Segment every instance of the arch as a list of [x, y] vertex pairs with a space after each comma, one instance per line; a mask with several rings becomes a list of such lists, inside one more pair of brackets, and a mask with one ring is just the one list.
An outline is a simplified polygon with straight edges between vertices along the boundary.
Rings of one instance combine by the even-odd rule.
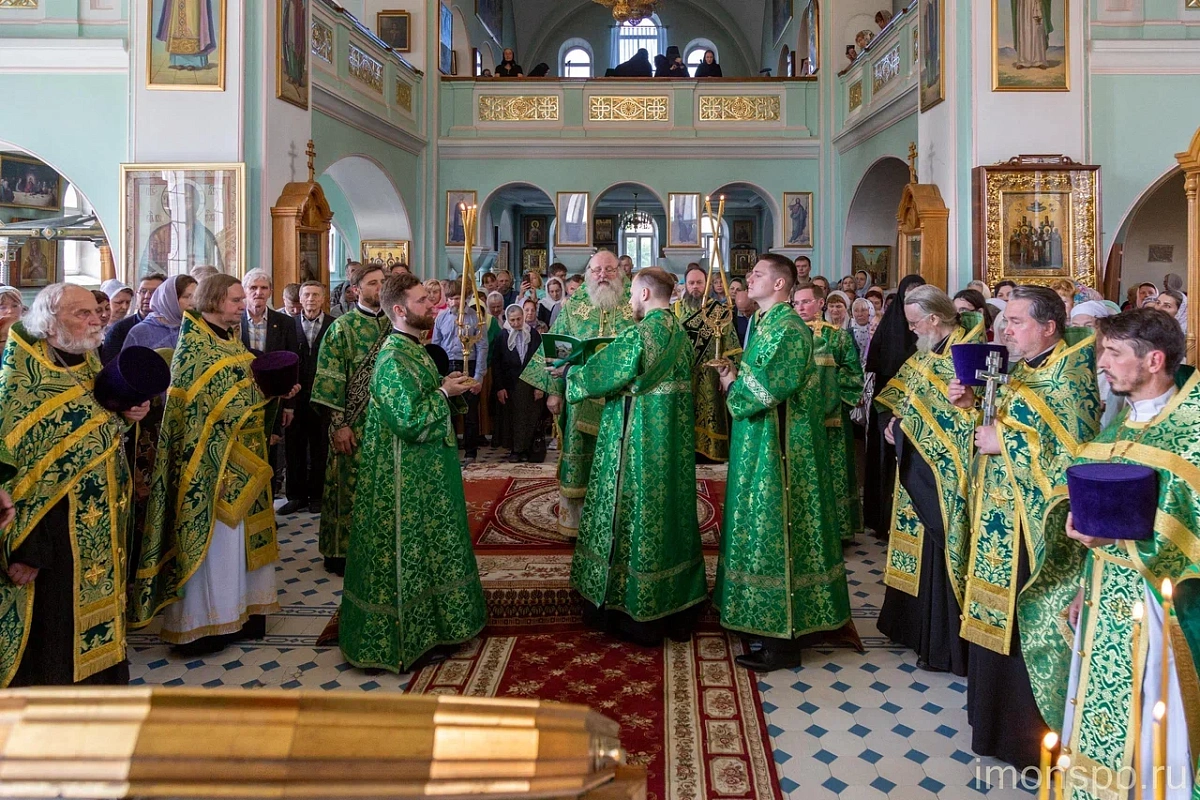
[[[628, 22], [613, 26], [612, 31], [611, 57], [612, 63], [608, 66], [613, 67], [633, 56], [636, 50], [623, 55], [621, 49], [622, 31], [631, 30], [635, 27]], [[667, 45], [666, 36], [666, 30], [656, 12], [649, 16], [644, 18], [640, 24], [648, 23], [654, 26], [657, 36], [657, 52], [649, 54], [652, 63], [657, 55], [665, 53]]]
[[471, 54], [473, 46], [469, 36], [465, 18], [461, 9], [456, 4], [452, 9], [452, 35], [453, 49], [457, 56], [457, 75], [470, 75], [473, 71], [473, 65]]
[[579, 37], [573, 37], [564, 41], [559, 49], [557, 63], [559, 77], [566, 77], [566, 65], [567, 55], [573, 50], [579, 49], [584, 51], [588, 56], [589, 77], [595, 77], [596, 66], [594, 52], [591, 45], [586, 39]]
[[789, 64], [791, 53], [788, 45], [784, 44], [781, 50], [777, 66], [777, 77], [790, 77]]
[[[121, 270], [120, 265], [122, 261], [118, 247], [119, 241], [114, 240], [99, 213], [95, 211], [95, 205], [87, 194], [75, 181], [71, 180], [58, 164], [45, 158], [37, 152], [12, 142], [0, 138], [0, 151], [9, 151], [23, 154], [36, 159], [49, 166], [61, 177], [64, 182], [75, 190], [86, 205], [96, 214], [97, 220], [103, 229], [118, 265], [118, 274]], [[67, 189], [64, 186], [64, 201]]]
[[873, 162], [860, 179], [848, 208], [843, 240], [843, 254], [832, 278], [839, 278], [853, 270], [852, 255], [854, 245], [885, 245], [892, 248], [892, 263], [889, 269], [888, 284], [894, 285], [897, 232], [897, 213], [903, 192], [910, 180], [908, 164], [898, 156], [884, 156]]
[[662, 209], [666, 209], [666, 202], [661, 194], [647, 185], [638, 181], [626, 180], [619, 180], [610, 184], [602, 190], [596, 193], [592, 201], [593, 211], [603, 197], [615, 189], [627, 186], [632, 187], [636, 187], [640, 193], [644, 191], [659, 204]]
[[481, 69], [488, 70], [494, 73], [495, 67], [497, 62], [492, 43], [488, 42], [481, 42], [479, 49], [481, 60]]
[[359, 154], [352, 154], [343, 157], [328, 166], [322, 174], [327, 175], [335, 182], [345, 197], [351, 209], [358, 232], [359, 239], [394, 239], [413, 240], [412, 229], [405, 202], [390, 176], [380, 163], [370, 156]]
[[720, 62], [720, 51], [712, 41], [702, 37], [691, 40], [682, 50], [684, 61], [690, 69], [695, 66], [691, 60], [691, 56], [698, 51], [702, 61], [704, 50], [712, 50], [718, 63]]
[[[1110, 265], [1116, 270], [1112, 276], [1105, 273], [1102, 286], [1106, 296], [1118, 302], [1123, 301], [1122, 284], [1131, 285], [1144, 281], [1160, 283], [1161, 273], [1176, 272], [1186, 275], [1188, 268], [1187, 201], [1184, 189], [1185, 173], [1177, 164], [1151, 182], [1135, 199], [1123, 217], [1108, 251], [1109, 255], [1106, 266]], [[1149, 238], [1144, 235], [1144, 229], [1149, 227], [1143, 213], [1156, 220], [1158, 233], [1154, 236], [1154, 244], [1175, 244], [1175, 253], [1171, 263], [1148, 262]], [[1171, 211], [1179, 211], [1177, 219], [1171, 219]], [[1127, 244], [1138, 246], [1137, 252], [1126, 247]], [[1177, 225], [1177, 230], [1167, 230]], [[1116, 253], [1121, 255], [1114, 259]]]
[[[759, 185], [745, 181], [736, 181], [718, 187], [710, 196], [716, 198], [723, 194], [727, 196], [727, 215], [730, 210], [730, 199], [741, 196], [741, 201], [735, 200], [735, 205], [740, 204], [753, 209], [753, 201], [745, 195], [752, 195], [761, 202], [765, 212], [765, 218], [762, 222], [763, 237], [760, 241], [760, 250], [765, 253], [783, 242], [782, 215], [777, 199]], [[769, 240], [765, 234], [769, 231], [771, 235]]]
[[493, 228], [500, 228], [500, 241], [511, 241], [509, 268], [516, 274], [520, 273], [521, 255], [524, 245], [524, 240], [522, 228], [523, 221], [513, 210], [517, 208], [548, 208], [546, 215], [537, 212], [536, 216], [548, 216], [550, 220], [547, 227], [544, 245], [547, 249], [548, 254], [552, 252], [555, 215], [553, 196], [538, 185], [527, 181], [513, 181], [498, 186], [488, 194], [480, 205], [480, 251], [491, 252], [493, 245], [491, 239]]

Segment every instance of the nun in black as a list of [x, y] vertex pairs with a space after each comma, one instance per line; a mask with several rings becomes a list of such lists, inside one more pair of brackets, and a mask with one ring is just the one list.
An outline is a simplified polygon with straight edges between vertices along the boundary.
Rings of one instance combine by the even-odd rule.
[[631, 58], [612, 69], [607, 70], [605, 77], [623, 77], [648, 78], [653, 75], [653, 68], [650, 61], [648, 50], [644, 48], [639, 50]]
[[505, 311], [506, 323], [498, 339], [497, 348], [493, 363], [497, 382], [497, 399], [500, 404], [500, 444], [510, 448], [509, 461], [540, 461], [545, 458], [544, 441], [540, 435], [544, 427], [547, 413], [545, 394], [521, 380], [519, 376], [542, 344], [540, 334], [527, 325], [523, 306], [513, 303]]
[[[877, 536], [886, 540], [890, 527], [897, 462], [894, 448], [885, 441], [879, 411], [871, 402], [867, 430], [867, 450], [864, 487], [864, 526], [874, 530]], [[926, 283], [920, 275], [908, 275], [900, 281], [895, 301], [885, 312], [871, 340], [864, 372], [875, 373], [874, 384], [878, 393], [896, 374], [902, 365], [916, 350], [916, 336], [909, 330], [903, 307], [905, 294], [914, 287]]]
[[716, 58], [716, 54], [711, 50], [706, 50], [703, 59], [696, 69], [694, 77], [699, 78], [719, 78], [723, 77], [722, 69]]
[[510, 48], [504, 48], [501, 63], [496, 66], [494, 76], [498, 78], [515, 78], [524, 76], [524, 72], [520, 65], [515, 62], [515, 52]]

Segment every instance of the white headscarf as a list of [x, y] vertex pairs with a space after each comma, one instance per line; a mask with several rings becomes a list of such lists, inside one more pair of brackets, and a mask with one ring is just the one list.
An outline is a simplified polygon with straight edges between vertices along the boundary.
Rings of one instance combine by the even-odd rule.
[[1090, 316], [1094, 318], [1099, 318], [1111, 316], [1112, 312], [1110, 308], [1101, 301], [1091, 300], [1077, 304], [1073, 307], [1070, 316], [1072, 321], [1078, 316]]
[[[849, 328], [858, 348], [861, 362], [865, 365], [870, 340], [874, 330], [874, 324], [876, 313], [874, 304], [865, 298], [856, 298], [851, 306], [849, 316]], [[868, 322], [864, 325], [859, 325], [854, 319], [853, 310], [861, 305], [867, 307], [869, 314]]]
[[111, 300], [118, 294], [123, 291], [133, 291], [130, 287], [116, 279], [110, 279], [103, 282], [100, 288]]
[[[840, 326], [844, 329], [848, 329], [852, 319], [851, 306], [851, 302], [846, 293], [840, 290], [836, 290], [829, 293], [826, 303], [834, 297], [839, 297], [842, 301], [846, 309], [846, 321]], [[826, 311], [826, 321], [829, 322], [829, 312], [827, 306]]]
[[869, 271], [859, 269], [854, 274], [856, 280], [859, 273], [866, 275], [866, 284], [860, 289], [856, 289], [856, 293], [857, 297], [865, 297], [866, 293], [873, 287], [872, 277]]
[[509, 324], [508, 319], [509, 312], [515, 309], [524, 317], [524, 309], [522, 304], [514, 303], [505, 308], [503, 329], [508, 332], [508, 350], [516, 350], [522, 362], [526, 359], [526, 352], [531, 340], [531, 336], [528, 324], [523, 325], [521, 329], [515, 329]]
[[[539, 306], [546, 309], [548, 313], [553, 314], [554, 310], [562, 301], [566, 296], [565, 283], [560, 279], [556, 277], [550, 277], [546, 283], [546, 293], [538, 300]], [[549, 285], [553, 282], [559, 283], [560, 289], [560, 300], [553, 300], [550, 296], [548, 291]]]

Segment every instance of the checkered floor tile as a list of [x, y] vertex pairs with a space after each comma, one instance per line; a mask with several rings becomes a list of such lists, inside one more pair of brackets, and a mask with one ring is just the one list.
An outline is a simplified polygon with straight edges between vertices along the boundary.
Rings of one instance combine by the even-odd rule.
[[[882, 572], [886, 547], [871, 537], [860, 535], [846, 553], [854, 620], [867, 651], [861, 655], [847, 648], [806, 651], [803, 667], [759, 676], [781, 785], [790, 800], [867, 800], [871, 798], [961, 800], [1030, 798], [1032, 791], [999, 783], [992, 759], [979, 759], [971, 752], [964, 678], [917, 670], [915, 654], [897, 647], [879, 633], [875, 623], [883, 600]], [[239, 642], [214, 655], [192, 659], [175, 658], [155, 634], [155, 626], [132, 635], [131, 672], [134, 684], [399, 691], [411, 676], [356, 669], [345, 662], [337, 647], [317, 647], [316, 640], [340, 600], [342, 579], [325, 572], [317, 548], [317, 518], [311, 514], [280, 517], [281, 558], [276, 570], [282, 610], [269, 618], [264, 640]], [[467, 474], [502, 472], [508, 467], [500, 452], [481, 447], [479, 462], [467, 468]]]

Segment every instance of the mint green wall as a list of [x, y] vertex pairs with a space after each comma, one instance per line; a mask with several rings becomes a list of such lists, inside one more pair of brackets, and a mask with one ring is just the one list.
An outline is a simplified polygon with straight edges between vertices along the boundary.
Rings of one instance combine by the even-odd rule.
[[263, 117], [262, 100], [264, 77], [264, 68], [262, 48], [264, 19], [262, 14], [245, 14], [244, 19], [244, 45], [243, 65], [245, 71], [243, 113], [243, 159], [246, 165], [247, 195], [247, 271], [254, 268], [272, 269], [272, 265], [257, 263], [261, 253], [261, 245], [263, 234], [260, 210], [264, 202], [268, 205], [273, 204], [276, 198], [263, 198], [262, 190], [263, 155], [261, 151], [265, 121]]
[[[0, 140], [26, 150], [55, 168], [75, 186], [91, 203], [104, 227], [119, 263], [120, 259], [120, 207], [119, 164], [128, 160], [127, 131], [127, 88], [125, 76], [116, 74], [39, 74], [19, 75], [5, 74], [3, 97], [7, 108], [25, 111], [0, 115]], [[51, 113], [56, 109], [69, 109], [79, 124], [64, 124], [61, 113]], [[80, 138], [86, 131], [86, 141]]]
[[[773, 77], [782, 77], [779, 71], [779, 59], [784, 45], [794, 48], [799, 32], [799, 16], [808, 6], [807, 0], [786, 0], [793, 5], [793, 15], [776, 44], [773, 34], [773, 22], [771, 10], [772, 3], [768, 0], [764, 14], [760, 53], [761, 53], [759, 69], [769, 68]], [[823, 31], [828, 28], [828, 22], [823, 19], [821, 25]], [[834, 70], [822, 70], [823, 73], [827, 73], [832, 77]], [[821, 8], [822, 15], [830, 12], [827, 8]]]
[[[1183, 4], [1180, 0], [1142, 0], [1142, 20], [1156, 24], [1148, 25], [1133, 23], [1122, 25], [1091, 25], [1090, 35], [1096, 39], [1146, 39], [1167, 40], [1200, 39], [1200, 9], [1182, 8]], [[1102, 0], [1091, 0], [1091, 20], [1103, 19]], [[1176, 25], [1166, 24], [1171, 22], [1181, 23]]]
[[[334, 215], [333, 221], [344, 238], [347, 253], [356, 259], [361, 251], [361, 239], [358, 229], [358, 225], [348, 201], [337, 182], [327, 175], [322, 175], [318, 179], [330, 208]], [[331, 252], [331, 271], [341, 275], [343, 263], [334, 263]]]
[[[0, 23], [0, 38], [128, 38], [128, 25], [103, 23], [81, 18], [80, 10], [81, 0], [41, 0], [37, 12], [30, 12], [29, 17], [41, 20], [37, 25]], [[130, 0], [118, 0], [119, 21], [128, 21]], [[7, 12], [19, 19], [20, 9]]]
[[1193, 75], [1096, 75], [1091, 78], [1091, 162], [1101, 165], [1103, 251], [1099, 263], [1105, 263], [1112, 244], [1122, 232], [1121, 227], [1133, 205], [1147, 189], [1168, 171], [1178, 166], [1175, 155], [1188, 147], [1200, 123], [1200, 81]]

